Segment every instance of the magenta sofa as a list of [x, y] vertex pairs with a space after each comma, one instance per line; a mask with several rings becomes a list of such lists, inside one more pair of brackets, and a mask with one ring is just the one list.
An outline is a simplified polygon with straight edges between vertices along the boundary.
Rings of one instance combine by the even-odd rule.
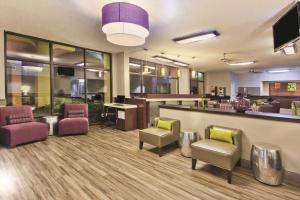
[[58, 135], [60, 136], [67, 135], [84, 134], [88, 134], [89, 129], [88, 112], [88, 105], [86, 104], [65, 104], [64, 107], [64, 119], [60, 120], [58, 126]]
[[29, 106], [8, 106], [6, 107], [0, 107], [0, 130], [1, 142], [5, 145], [10, 147], [14, 147], [17, 145], [35, 141], [44, 140], [48, 137], [48, 125], [44, 123], [35, 122], [33, 117], [32, 108]]

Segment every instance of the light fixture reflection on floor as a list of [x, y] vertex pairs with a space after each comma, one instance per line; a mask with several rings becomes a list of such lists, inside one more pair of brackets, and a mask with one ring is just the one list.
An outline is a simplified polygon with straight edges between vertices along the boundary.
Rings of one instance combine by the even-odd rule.
[[4, 173], [4, 171], [0, 173], [0, 193], [2, 194], [9, 195], [15, 192], [16, 190], [15, 178], [14, 177], [12, 174], [6, 171]]
[[125, 46], [137, 46], [145, 44], [145, 40], [149, 35], [149, 17], [147, 11], [140, 7], [136, 5], [130, 3], [120, 2], [116, 2], [105, 5], [102, 9], [102, 29], [106, 36], [108, 41], [114, 44]]

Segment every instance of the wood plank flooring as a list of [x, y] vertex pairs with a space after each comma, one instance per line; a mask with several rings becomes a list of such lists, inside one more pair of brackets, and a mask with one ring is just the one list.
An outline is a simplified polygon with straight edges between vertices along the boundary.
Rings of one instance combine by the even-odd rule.
[[156, 153], [156, 149], [146, 143], [143, 150], [138, 150], [138, 131], [124, 132], [108, 128], [102, 129], [97, 126], [92, 126], [89, 135], [62, 137], [51, 136], [45, 141], [25, 145], [12, 149], [0, 147], [0, 199], [8, 199], [27, 200], [44, 199], [49, 200], [54, 199], [65, 200], [72, 199], [81, 200], [98, 199], [102, 200], [111, 199], [145, 200], [150, 199], [161, 200], [201, 199], [205, 200], [250, 199], [258, 200], [263, 199], [277, 200], [282, 199], [300, 199], [300, 186], [295, 183], [285, 183], [279, 187], [273, 187], [262, 184], [253, 179], [250, 171], [237, 167], [233, 173], [233, 185], [227, 184], [224, 172], [198, 161], [196, 171], [191, 170], [191, 160], [181, 156], [178, 149], [171, 145], [164, 149], [165, 155], [159, 158]]

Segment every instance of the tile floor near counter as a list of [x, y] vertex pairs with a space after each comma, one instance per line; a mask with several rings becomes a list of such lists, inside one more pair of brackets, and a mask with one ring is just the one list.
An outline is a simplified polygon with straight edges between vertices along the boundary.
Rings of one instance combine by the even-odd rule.
[[0, 148], [0, 199], [32, 200], [37, 199], [78, 199], [82, 200], [91, 199], [139, 199], [143, 200], [150, 199], [170, 199], [174, 200], [181, 199], [219, 199], [268, 199], [272, 200], [283, 199], [300, 199], [300, 185], [289, 182], [279, 187], [273, 187], [262, 184], [254, 180], [249, 170], [238, 167], [233, 171], [233, 185], [227, 184], [225, 175], [222, 171], [199, 162], [195, 171], [191, 170], [191, 160], [181, 156], [179, 150], [172, 145], [164, 149], [165, 155], [160, 158], [156, 153], [156, 149], [151, 150], [152, 146], [145, 144], [143, 150], [138, 150], [138, 131], [124, 132], [108, 128], [102, 129], [96, 126], [92, 126], [89, 135], [62, 137], [50, 136], [47, 141], [20, 146], [14, 149]]

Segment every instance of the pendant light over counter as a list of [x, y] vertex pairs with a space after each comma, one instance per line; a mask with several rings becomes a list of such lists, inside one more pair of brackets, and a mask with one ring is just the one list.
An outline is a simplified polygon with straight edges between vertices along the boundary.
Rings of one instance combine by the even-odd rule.
[[144, 44], [146, 39], [149, 35], [149, 16], [146, 10], [136, 5], [128, 3], [122, 2], [116, 2], [105, 5], [102, 9], [102, 29], [106, 36], [108, 41], [115, 44], [122, 46], [139, 46]]

